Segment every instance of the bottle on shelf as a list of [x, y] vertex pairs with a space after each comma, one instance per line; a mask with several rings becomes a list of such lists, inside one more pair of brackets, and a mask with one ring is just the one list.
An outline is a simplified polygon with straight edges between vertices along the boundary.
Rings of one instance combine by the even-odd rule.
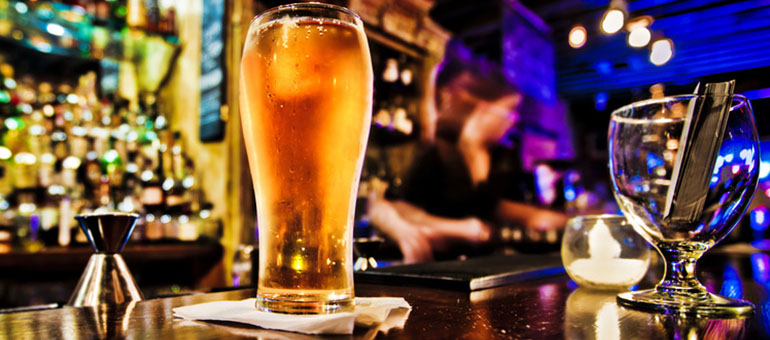
[[186, 156], [181, 133], [171, 131], [161, 103], [153, 94], [145, 94], [136, 106], [118, 97], [107, 100], [98, 98], [96, 90], [97, 76], [92, 72], [82, 75], [74, 84], [38, 82], [27, 76], [13, 83], [6, 81], [12, 73], [6, 65], [0, 65], [0, 91], [5, 91], [10, 99], [5, 103], [0, 92], [1, 123], [0, 136], [0, 254], [11, 246], [33, 251], [44, 247], [82, 245], [87, 241], [74, 219], [74, 215], [104, 209], [138, 213], [142, 216], [133, 234], [134, 240], [146, 242], [216, 240], [220, 231], [219, 223], [210, 218], [212, 206], [203, 202], [201, 193], [194, 176], [194, 163]]

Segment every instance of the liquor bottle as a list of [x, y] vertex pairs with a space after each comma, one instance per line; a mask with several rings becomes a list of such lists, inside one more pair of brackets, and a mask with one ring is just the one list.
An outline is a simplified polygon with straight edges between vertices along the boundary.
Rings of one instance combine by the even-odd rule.
[[146, 19], [147, 10], [145, 6], [145, 0], [128, 0], [126, 7], [126, 21], [129, 27], [136, 28], [147, 28], [147, 17]]
[[13, 192], [14, 188], [13, 179], [9, 162], [11, 155], [11, 151], [7, 148], [3, 146], [0, 146], [0, 207], [4, 204], [8, 204], [5, 198], [9, 197]]
[[13, 221], [13, 212], [5, 198], [0, 197], [0, 254], [3, 254], [11, 252], [17, 240], [15, 234], [16, 229]]
[[80, 175], [80, 180], [84, 185], [85, 189], [84, 198], [88, 200], [95, 200], [99, 195], [99, 189], [100, 189], [102, 173], [98, 158], [98, 152], [95, 151], [97, 139], [91, 137], [87, 137], [88, 145], [88, 151], [86, 155]]
[[174, 138], [163, 144], [160, 149], [162, 154], [163, 172], [164, 176], [163, 187], [165, 194], [165, 201], [167, 209], [176, 215], [189, 213], [189, 196], [185, 196], [186, 190], [183, 183], [185, 176], [185, 158], [182, 152], [182, 147], [179, 140], [179, 133], [174, 133]]
[[168, 7], [160, 7], [160, 15], [161, 17], [159, 25], [159, 33], [175, 36], [177, 34], [176, 27], [176, 16], [175, 9], [173, 5]]
[[17, 211], [14, 221], [16, 228], [16, 235], [23, 249], [32, 252], [36, 252], [44, 246], [40, 239], [40, 217], [38, 209], [35, 203], [35, 195], [34, 191], [26, 191], [17, 194], [18, 205], [16, 209]]
[[8, 117], [15, 114], [15, 104], [14, 102], [19, 100], [14, 98], [14, 90], [17, 84], [13, 77], [14, 69], [10, 64], [4, 63], [0, 65], [0, 117]]
[[159, 32], [160, 17], [160, 13], [158, 4], [158, 0], [144, 0], [145, 4], [146, 13], [145, 18], [146, 16], [146, 27], [149, 31], [154, 32]]
[[14, 174], [13, 172], [15, 186], [18, 191], [30, 191], [34, 192], [37, 187], [37, 157], [33, 154], [22, 149], [22, 151], [15, 154], [14, 157]]
[[122, 199], [118, 205], [119, 210], [126, 212], [131, 212], [141, 207], [141, 201], [138, 199], [141, 197], [142, 187], [140, 179], [140, 169], [137, 162], [138, 150], [132, 149], [127, 150], [127, 160], [125, 168], [125, 172], [122, 177], [122, 181], [116, 190], [120, 190], [122, 193]]
[[110, 3], [105, 0], [96, 0], [91, 2], [94, 8], [94, 23], [98, 25], [108, 25], [110, 19], [111, 9]]
[[[94, 210], [94, 205], [92, 204], [92, 200], [86, 198], [86, 190], [83, 182], [77, 182], [71, 189], [69, 192], [71, 211], [83, 214], [89, 213]], [[69, 228], [71, 231], [71, 244], [78, 245], [86, 244], [88, 240], [81, 228], [78, 226], [74, 218], [69, 220], [71, 224]]]
[[111, 136], [109, 142], [109, 149], [104, 154], [101, 159], [102, 172], [106, 175], [103, 181], [103, 186], [105, 182], [108, 187], [115, 188], [115, 190], [110, 190], [110, 195], [109, 200], [112, 202], [120, 202], [124, 200], [125, 196], [125, 192], [120, 189], [123, 182], [124, 172], [124, 166], [123, 159], [117, 149], [120, 148], [118, 139]]
[[74, 219], [71, 203], [71, 199], [67, 196], [63, 196], [59, 202], [59, 224], [58, 228], [57, 243], [64, 248], [72, 243], [73, 235], [77, 230], [71, 226]]
[[126, 0], [111, 1], [111, 16], [110, 25], [115, 31], [122, 29], [127, 24], [126, 19], [127, 13]]
[[188, 242], [195, 241], [199, 239], [200, 234], [196, 220], [195, 215], [182, 214], [177, 217], [178, 229], [178, 233], [177, 237], [179, 241]]
[[110, 211], [115, 209], [115, 205], [112, 199], [110, 187], [110, 182], [108, 176], [102, 176], [100, 180], [101, 181], [98, 189], [97, 194], [95, 201], [99, 208], [105, 208]]
[[161, 186], [160, 175], [155, 171], [159, 168], [146, 159], [140, 175], [141, 183], [141, 189], [140, 198], [145, 214], [145, 239], [149, 241], [158, 241], [163, 238], [164, 232], [160, 219], [163, 213], [164, 198]]
[[44, 193], [45, 197], [42, 204], [39, 209], [40, 225], [39, 235], [41, 240], [46, 247], [52, 247], [59, 244], [60, 231], [59, 230], [59, 207], [58, 205], [59, 195], [58, 191], [54, 190], [53, 193], [49, 190]]

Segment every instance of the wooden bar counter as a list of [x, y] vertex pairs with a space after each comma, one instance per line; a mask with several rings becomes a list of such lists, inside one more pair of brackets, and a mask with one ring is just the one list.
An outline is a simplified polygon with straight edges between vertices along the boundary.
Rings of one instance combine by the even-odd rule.
[[[377, 335], [377, 339], [664, 339], [770, 339], [770, 257], [769, 253], [750, 250], [747, 245], [741, 250], [708, 254], [700, 261], [699, 278], [711, 290], [725, 295], [746, 298], [757, 306], [756, 312], [751, 318], [727, 320], [679, 317], [633, 311], [618, 307], [613, 294], [580, 289], [564, 274], [471, 293], [433, 288], [389, 285], [356, 284], [357, 296], [402, 296], [414, 307], [405, 328]], [[210, 301], [246, 299], [255, 295], [253, 288], [233, 291], [147, 300], [118, 308], [65, 308], [0, 315], [0, 339], [308, 339], [370, 339], [376, 336], [358, 328], [353, 336], [315, 336], [266, 330], [233, 324], [183, 321], [172, 316], [173, 307]]]

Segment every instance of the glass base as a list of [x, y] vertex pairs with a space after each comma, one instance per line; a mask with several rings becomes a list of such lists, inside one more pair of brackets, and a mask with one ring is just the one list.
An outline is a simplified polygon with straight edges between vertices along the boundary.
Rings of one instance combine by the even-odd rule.
[[628, 308], [650, 312], [669, 314], [680, 314], [693, 315], [699, 317], [724, 318], [738, 318], [752, 315], [754, 311], [754, 305], [749, 302], [742, 300], [729, 298], [709, 293], [694, 295], [693, 297], [681, 295], [667, 294], [656, 289], [651, 289], [635, 292], [628, 292], [622, 293], [617, 296], [618, 305]]
[[258, 295], [256, 301], [256, 307], [262, 311], [289, 314], [331, 314], [345, 312], [352, 312], [354, 308], [354, 302], [353, 298], [329, 300], [320, 299], [320, 296], [316, 298], [311, 295], [283, 295], [276, 297], [267, 297]]

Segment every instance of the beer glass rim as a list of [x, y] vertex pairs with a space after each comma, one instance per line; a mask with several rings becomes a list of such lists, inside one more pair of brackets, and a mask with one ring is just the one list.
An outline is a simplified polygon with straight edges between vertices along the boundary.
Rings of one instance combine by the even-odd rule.
[[[656, 98], [638, 101], [623, 106], [613, 111], [611, 116], [618, 116], [627, 111], [650, 105], [661, 104], [672, 102], [679, 102], [693, 99], [703, 97], [703, 95], [691, 94], [685, 95], [677, 95], [660, 98]], [[739, 102], [731, 107], [730, 112], [744, 105], [748, 104], [748, 99], [744, 96], [740, 94], [732, 94], [733, 100]], [[711, 95], [714, 96], [721, 96], [719, 95]]]
[[[304, 2], [302, 3], [294, 3], [277, 6], [266, 10], [254, 17], [249, 25], [262, 24], [278, 19], [276, 18], [270, 18], [277, 13], [288, 13], [299, 10], [314, 11], [313, 15], [308, 17], [319, 18], [325, 18], [341, 20], [357, 26], [361, 24], [362, 22], [358, 14], [345, 7], [331, 4], [316, 2]], [[324, 15], [324, 11], [335, 12], [351, 16], [353, 20], [345, 20], [344, 18], [334, 17], [328, 15]]]

